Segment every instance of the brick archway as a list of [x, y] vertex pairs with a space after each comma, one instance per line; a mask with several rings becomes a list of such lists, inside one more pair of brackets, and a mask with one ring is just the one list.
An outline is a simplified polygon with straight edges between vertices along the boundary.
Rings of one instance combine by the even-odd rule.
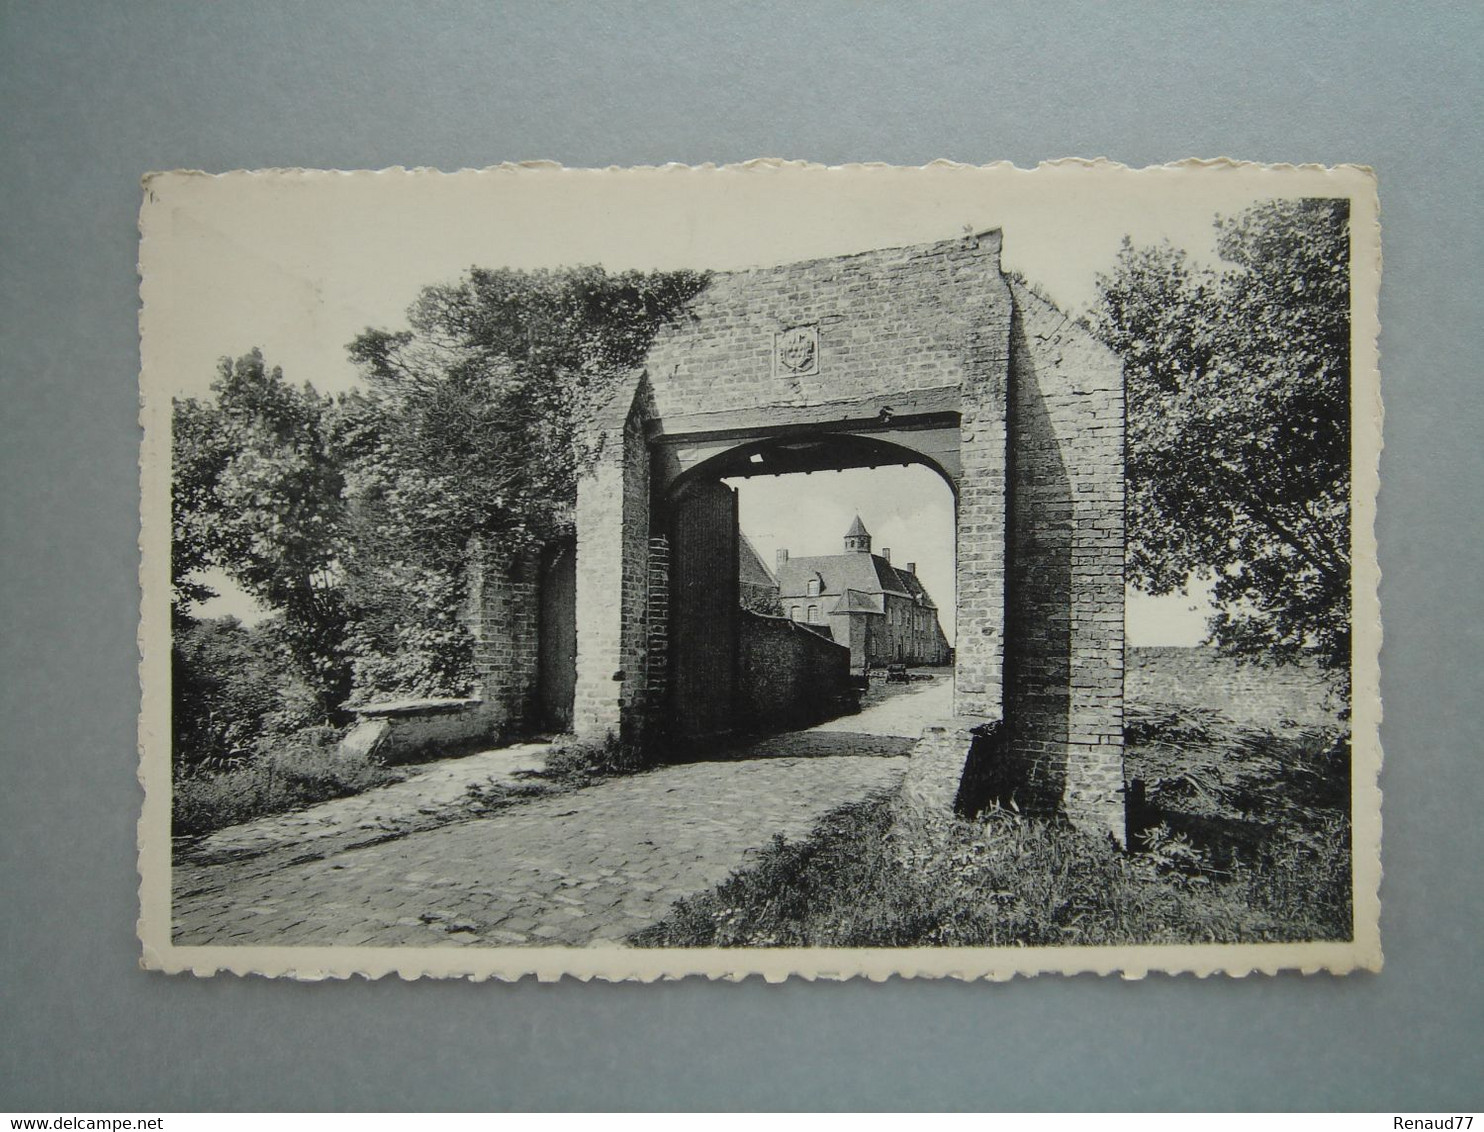
[[580, 481], [576, 517], [578, 647], [575, 728], [585, 735], [620, 733], [643, 742], [665, 690], [670, 546], [662, 516], [665, 493], [688, 476], [756, 457], [805, 468], [813, 459], [865, 461], [902, 449], [941, 472], [956, 491], [958, 645], [953, 725], [962, 734], [978, 723], [999, 722], [998, 773], [1022, 808], [1055, 811], [1123, 840], [1122, 699], [1123, 637], [1123, 383], [1120, 363], [1050, 303], [1000, 272], [998, 231], [963, 239], [715, 276], [679, 319], [656, 337], [645, 363], [595, 421], [597, 459]]
[[[777, 685], [752, 697], [742, 686], [752, 661], [728, 667], [727, 658], [754, 654], [743, 630], [756, 629], [753, 617], [739, 615], [738, 546], [741, 540], [737, 502], [729, 483], [750, 477], [919, 465], [934, 471], [956, 502], [957, 482], [944, 465], [957, 468], [957, 422], [924, 418], [892, 422], [889, 413], [865, 421], [754, 426], [751, 434], [666, 435], [651, 442], [651, 483], [647, 692], [652, 722], [674, 739], [769, 729], [764, 722], [749, 718], [748, 704], [767, 701], [770, 715], [787, 720], [817, 719], [831, 695], [828, 690], [794, 686], [791, 691], [799, 702], [779, 698]], [[816, 617], [802, 619], [846, 651], [834, 700], [846, 697], [851, 669], [860, 668], [870, 640], [848, 614], [839, 626], [816, 605]]]

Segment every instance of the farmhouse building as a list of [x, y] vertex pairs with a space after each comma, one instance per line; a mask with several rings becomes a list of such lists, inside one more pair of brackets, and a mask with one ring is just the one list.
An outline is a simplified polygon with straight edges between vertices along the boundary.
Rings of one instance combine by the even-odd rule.
[[909, 561], [903, 569], [891, 565], [889, 549], [879, 554], [872, 553], [872, 537], [857, 514], [844, 539], [844, 551], [839, 555], [792, 557], [787, 549], [778, 550], [776, 565], [780, 601], [786, 615], [796, 622], [828, 626], [833, 640], [849, 647], [851, 667], [858, 671], [885, 664], [944, 665], [950, 661], [950, 646], [939, 624], [937, 607], [916, 574], [916, 564]]

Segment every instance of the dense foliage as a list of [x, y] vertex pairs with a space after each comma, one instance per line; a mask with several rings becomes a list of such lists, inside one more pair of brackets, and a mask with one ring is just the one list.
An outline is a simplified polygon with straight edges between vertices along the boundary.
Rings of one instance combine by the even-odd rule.
[[973, 820], [902, 828], [889, 796], [851, 804], [826, 815], [807, 838], [796, 842], [779, 837], [712, 891], [677, 901], [666, 919], [630, 937], [640, 947], [719, 947], [1091, 946], [1344, 940], [1352, 936], [1348, 755], [1339, 729], [1247, 728], [1173, 704], [1134, 705], [1141, 723], [1128, 748], [1129, 773], [1150, 784], [1146, 800], [1130, 823], [1136, 854], [1115, 853], [1109, 842], [1060, 823], [995, 808]]
[[1195, 574], [1212, 577], [1217, 611], [1209, 626], [1213, 642], [1232, 654], [1275, 660], [1308, 655], [1334, 671], [1348, 667], [1350, 651], [1350, 322], [1348, 201], [1314, 198], [1265, 202], [1217, 223], [1219, 268], [1198, 267], [1185, 252], [1167, 244], [1138, 248], [1126, 239], [1113, 272], [1099, 278], [1101, 305], [1092, 318], [1094, 330], [1125, 360], [1128, 400], [1129, 576], [1136, 585], [1154, 595], [1177, 591]]
[[[705, 277], [686, 272], [609, 274], [591, 267], [545, 272], [471, 270], [459, 283], [427, 287], [411, 308], [405, 331], [367, 330], [348, 347], [367, 385], [337, 399], [293, 386], [257, 352], [221, 362], [210, 398], [177, 400], [173, 420], [172, 563], [177, 760], [184, 766], [257, 756], [295, 727], [340, 722], [346, 701], [386, 695], [464, 694], [472, 682], [470, 639], [461, 622], [470, 556], [488, 551], [496, 561], [561, 533], [569, 526], [586, 417], [641, 360], [656, 330], [705, 285]], [[223, 572], [272, 615], [260, 626], [198, 620], [191, 611], [213, 594], [204, 580], [212, 568]]]
[[316, 692], [322, 713], [332, 711], [349, 692], [348, 672], [340, 650], [347, 615], [336, 569], [340, 556], [343, 477], [329, 431], [332, 403], [307, 386], [300, 390], [287, 385], [279, 369], [267, 369], [260, 351], [235, 360], [222, 359], [210, 402], [176, 401], [173, 425], [172, 538], [173, 607], [178, 623], [193, 602], [210, 595], [197, 573], [208, 565], [227, 570], [233, 581], [262, 605], [282, 616], [282, 638], [303, 677]]
[[640, 364], [656, 330], [705, 285], [704, 277], [688, 272], [607, 274], [599, 267], [555, 271], [471, 270], [459, 283], [426, 287], [408, 312], [409, 330], [367, 330], [349, 348], [366, 381], [368, 391], [347, 402], [346, 448], [349, 455], [350, 513], [355, 558], [350, 570], [358, 606], [379, 613], [357, 619], [354, 642], [357, 685], [382, 691], [439, 691], [468, 678], [467, 638], [457, 619], [471, 555], [489, 550], [498, 560], [569, 531], [587, 418], [620, 378]]

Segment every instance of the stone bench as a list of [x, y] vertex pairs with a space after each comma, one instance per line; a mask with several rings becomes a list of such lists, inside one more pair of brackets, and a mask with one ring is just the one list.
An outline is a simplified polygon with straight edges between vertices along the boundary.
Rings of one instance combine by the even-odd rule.
[[436, 752], [459, 754], [493, 740], [495, 730], [483, 699], [427, 698], [401, 700], [350, 706], [358, 721], [342, 741], [339, 750], [345, 756], [374, 757], [390, 764], [414, 761]]

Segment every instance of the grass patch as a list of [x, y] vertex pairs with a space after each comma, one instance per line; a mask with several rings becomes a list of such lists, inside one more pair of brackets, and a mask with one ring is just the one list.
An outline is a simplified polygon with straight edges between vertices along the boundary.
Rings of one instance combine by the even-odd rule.
[[719, 947], [850, 947], [1092, 945], [1293, 941], [1349, 937], [1348, 839], [1342, 829], [1215, 875], [1199, 861], [1166, 845], [1144, 855], [1125, 855], [1066, 826], [999, 811], [978, 822], [957, 822], [942, 829], [929, 845], [899, 846], [892, 840], [890, 802], [881, 798], [835, 811], [803, 843], [776, 838], [754, 867], [735, 875], [709, 894], [677, 902], [668, 918], [632, 937], [638, 946]]
[[466, 787], [464, 810], [478, 817], [491, 817], [510, 807], [536, 798], [564, 792], [562, 784], [550, 785], [535, 783], [502, 783], [492, 782], [471, 784]]
[[831, 812], [804, 842], [775, 838], [754, 864], [709, 893], [676, 903], [667, 919], [633, 936], [639, 946], [726, 947], [845, 947], [1091, 945], [1281, 942], [1349, 939], [1352, 925], [1347, 745], [1342, 733], [1320, 729], [1267, 732], [1173, 711], [1147, 713], [1130, 722], [1129, 773], [1146, 775], [1144, 805], [1132, 854], [1057, 822], [994, 809], [977, 820], [951, 822], [908, 844], [893, 836], [890, 798], [884, 795]]
[[648, 768], [649, 764], [637, 746], [622, 741], [610, 732], [602, 741], [569, 738], [556, 742], [548, 753], [541, 776], [565, 786], [580, 786], [604, 778], [633, 774]]
[[344, 756], [337, 751], [341, 732], [328, 728], [309, 728], [278, 749], [223, 767], [201, 766], [177, 774], [172, 786], [172, 831], [175, 836], [201, 836], [232, 825], [358, 793], [405, 778], [405, 773], [363, 756]]

